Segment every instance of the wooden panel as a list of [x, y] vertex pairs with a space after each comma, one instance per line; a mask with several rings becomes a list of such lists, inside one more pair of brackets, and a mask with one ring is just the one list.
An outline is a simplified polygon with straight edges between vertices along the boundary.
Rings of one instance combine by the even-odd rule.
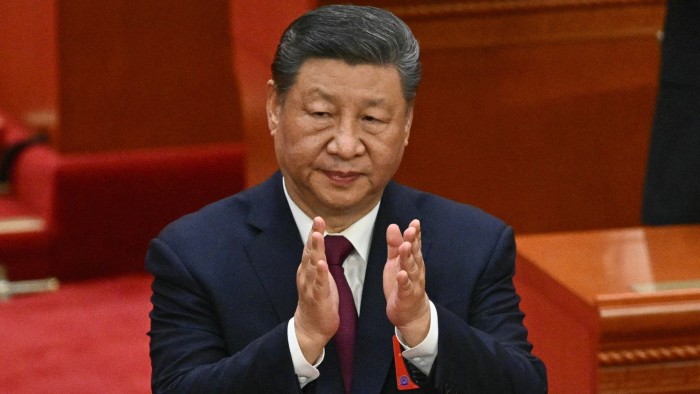
[[658, 31], [662, 28], [665, 5], [663, 1], [551, 1], [520, 0], [516, 1], [365, 1], [361, 3], [388, 7], [408, 23], [421, 43], [424, 75], [417, 99], [411, 140], [397, 178], [402, 182], [480, 207], [505, 219], [520, 233], [632, 226], [639, 224], [642, 186], [657, 86], [659, 59]]
[[587, 394], [595, 391], [597, 375], [594, 367], [597, 361], [597, 336], [596, 317], [594, 311], [586, 306], [584, 302], [575, 296], [560, 283], [552, 280], [536, 266], [518, 259], [515, 285], [522, 298], [520, 306], [526, 313], [524, 323], [529, 330], [528, 338], [534, 346], [533, 351], [547, 366], [549, 393]]
[[654, 393], [697, 394], [700, 390], [700, 361], [670, 363], [646, 364], [632, 366], [603, 368], [600, 373], [599, 394], [650, 394]]
[[681, 281], [691, 279], [700, 279], [700, 226], [670, 226], [666, 227], [644, 227], [609, 230], [523, 235], [517, 238], [519, 254], [528, 260], [538, 262], [538, 266], [550, 276], [556, 278], [590, 306], [598, 305], [608, 307], [618, 305], [619, 300], [624, 300], [624, 304], [635, 303], [666, 302], [659, 293], [635, 293], [633, 286], [640, 284]]
[[[518, 251], [516, 285], [523, 299], [522, 305], [536, 352], [547, 365], [552, 392], [569, 392], [564, 389], [577, 382], [569, 375], [573, 362], [579, 373], [586, 375], [593, 373], [591, 392], [613, 393], [687, 393], [700, 391], [700, 381], [697, 377], [700, 364], [700, 226], [673, 226], [650, 228], [632, 228], [612, 230], [525, 235], [517, 237]], [[568, 332], [556, 331], [560, 320], [570, 321], [577, 315], [579, 323], [568, 328]]]
[[[32, 126], [51, 126], [57, 106], [58, 80], [56, 58], [57, 54], [56, 41], [55, 0], [11, 0], [0, 1], [0, 105], [2, 110], [17, 119], [30, 120]], [[43, 121], [33, 121], [41, 114], [48, 114]]]
[[59, 132], [53, 143], [62, 152], [85, 152], [235, 141], [242, 140], [243, 135], [238, 93], [233, 74], [228, 0], [200, 1], [117, 1], [97, 2], [86, 0], [58, 0], [57, 14], [60, 87], [59, 100]]

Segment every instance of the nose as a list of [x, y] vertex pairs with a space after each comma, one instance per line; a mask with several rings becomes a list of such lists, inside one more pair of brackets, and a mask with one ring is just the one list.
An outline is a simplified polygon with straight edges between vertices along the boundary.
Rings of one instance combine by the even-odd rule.
[[344, 159], [350, 159], [353, 157], [361, 155], [365, 152], [365, 146], [360, 137], [361, 131], [358, 122], [350, 120], [341, 122], [335, 132], [333, 137], [329, 142], [327, 146], [328, 152], [333, 155], [336, 155]]

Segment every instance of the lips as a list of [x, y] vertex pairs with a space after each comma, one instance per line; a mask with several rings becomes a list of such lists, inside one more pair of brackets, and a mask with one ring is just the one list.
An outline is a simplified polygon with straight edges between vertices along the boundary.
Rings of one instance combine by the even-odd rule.
[[346, 185], [351, 183], [361, 176], [361, 174], [356, 172], [327, 171], [323, 171], [326, 175], [333, 183], [342, 185]]

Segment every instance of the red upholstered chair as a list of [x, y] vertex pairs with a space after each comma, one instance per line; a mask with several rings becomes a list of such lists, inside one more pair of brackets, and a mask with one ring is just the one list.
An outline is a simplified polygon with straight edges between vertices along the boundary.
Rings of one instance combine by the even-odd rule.
[[[245, 156], [243, 144], [237, 143], [160, 148], [133, 151], [64, 155], [56, 152], [48, 145], [34, 145], [22, 152], [13, 167], [9, 194], [0, 195], [0, 263], [6, 267], [9, 279], [14, 280], [56, 276], [63, 281], [143, 271], [143, 261], [148, 243], [167, 223], [208, 203], [239, 191], [245, 187]], [[28, 135], [28, 130], [15, 122], [6, 120], [4, 138], [9, 139]]]
[[[9, 277], [21, 279], [48, 276], [50, 272], [49, 266], [51, 238], [45, 219], [50, 210], [53, 182], [46, 176], [55, 164], [55, 155], [41, 147], [32, 147], [18, 156], [10, 176], [11, 183], [3, 186], [0, 196], [0, 263], [8, 268]], [[10, 117], [0, 112], [0, 151], [4, 152], [10, 147], [26, 139], [31, 135], [28, 129]]]
[[222, 144], [218, 145], [154, 149], [137, 151], [74, 155], [62, 157], [56, 170], [52, 214], [48, 222], [55, 232], [53, 252], [53, 269], [58, 278], [82, 278], [138, 271], [143, 270], [144, 258], [148, 243], [166, 224], [213, 201], [242, 190], [245, 186], [244, 153], [241, 144]]

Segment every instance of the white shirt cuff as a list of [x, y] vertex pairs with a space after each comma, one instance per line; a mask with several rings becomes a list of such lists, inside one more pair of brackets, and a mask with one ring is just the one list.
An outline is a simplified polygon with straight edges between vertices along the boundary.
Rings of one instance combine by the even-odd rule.
[[438, 324], [437, 311], [431, 300], [429, 303], [431, 311], [429, 332], [424, 340], [413, 348], [406, 346], [402, 339], [400, 332], [395, 328], [395, 332], [399, 342], [405, 350], [402, 352], [402, 356], [409, 360], [412, 364], [427, 376], [428, 375], [437, 356], [438, 348]]
[[292, 317], [289, 322], [287, 328], [288, 342], [294, 368], [295, 373], [298, 377], [299, 383], [302, 388], [307, 384], [318, 378], [321, 375], [317, 368], [323, 360], [325, 355], [325, 349], [323, 349], [322, 354], [314, 365], [310, 364], [303, 355], [298, 342], [294, 326], [294, 318]]

